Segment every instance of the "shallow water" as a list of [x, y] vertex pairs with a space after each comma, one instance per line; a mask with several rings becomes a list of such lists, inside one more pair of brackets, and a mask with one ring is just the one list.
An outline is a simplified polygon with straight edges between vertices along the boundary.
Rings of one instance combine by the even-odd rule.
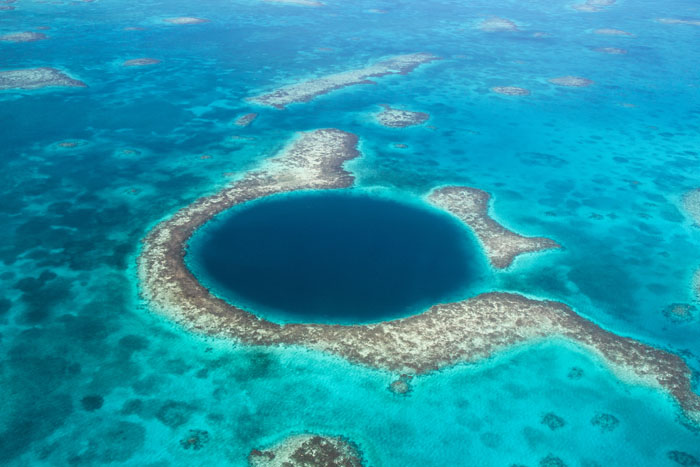
[[[18, 0], [13, 11], [0, 11], [0, 34], [51, 26], [48, 40], [22, 44], [0, 43], [2, 69], [55, 66], [86, 82], [89, 88], [0, 93], [0, 223], [7, 238], [0, 246], [0, 463], [11, 465], [244, 465], [247, 452], [301, 430], [345, 435], [359, 443], [372, 465], [536, 465], [550, 454], [571, 465], [677, 465], [667, 454], [679, 450], [700, 458], [700, 435], [680, 418], [678, 408], [662, 394], [621, 382], [590, 354], [559, 342], [534, 345], [474, 366], [459, 366], [414, 381], [414, 391], [404, 399], [387, 391], [392, 376], [298, 349], [249, 349], [210, 342], [158, 317], [140, 300], [134, 266], [140, 240], [155, 223], [249, 168], [275, 153], [296, 131], [333, 126], [360, 135], [363, 158], [349, 163], [361, 188], [414, 198], [441, 184], [465, 184], [493, 193], [492, 216], [519, 233], [552, 237], [565, 249], [520, 258], [506, 272], [492, 272], [493, 288], [559, 300], [612, 331], [679, 353], [696, 372], [700, 367], [700, 323], [669, 321], [662, 311], [672, 303], [697, 304], [691, 278], [700, 263], [700, 231], [680, 208], [682, 194], [700, 186], [698, 86], [698, 26], [658, 24], [654, 17], [700, 17], [695, 1], [621, 1], [595, 14], [571, 11], [568, 1], [503, 2], [327, 1], [326, 7], [313, 9], [246, 0], [227, 2], [38, 2]], [[244, 99], [296, 79], [359, 67], [389, 54], [431, 52], [444, 58], [407, 75], [380, 78], [377, 85], [351, 87], [283, 111], [249, 106]], [[426, 125], [401, 130], [382, 128], [370, 116], [385, 104], [432, 114]], [[512, 33], [485, 33], [472, 27], [483, 17], [510, 17], [521, 29]], [[556, 88], [547, 78], [577, 74], [597, 82], [589, 88]], [[490, 86], [520, 85], [533, 91], [526, 99], [493, 95]], [[210, 18], [210, 23], [188, 26], [164, 25], [160, 18], [188, 15]], [[209, 440], [196, 451], [180, 443], [194, 430], [205, 430]], [[609, 432], [590, 422], [599, 412], [614, 415], [620, 422]], [[150, 67], [122, 68], [122, 60], [152, 56], [162, 62]], [[240, 129], [230, 124], [240, 113], [259, 112], [251, 127]], [[627, 30], [635, 36], [601, 36], [591, 31], [605, 26]], [[541, 422], [551, 412], [566, 422], [554, 431]], [[611, 46], [628, 49], [626, 55], [607, 55], [592, 49]], [[85, 142], [72, 149], [55, 146], [66, 139]]]
[[468, 298], [466, 291], [482, 278], [486, 267], [483, 253], [464, 226], [440, 211], [365, 195], [332, 192], [319, 194], [298, 194], [274, 197], [225, 213], [200, 231], [189, 244], [187, 259], [198, 279], [218, 295], [234, 304], [243, 303], [254, 313], [284, 321], [346, 323], [372, 322], [403, 316], [411, 312], [421, 312], [432, 304]]

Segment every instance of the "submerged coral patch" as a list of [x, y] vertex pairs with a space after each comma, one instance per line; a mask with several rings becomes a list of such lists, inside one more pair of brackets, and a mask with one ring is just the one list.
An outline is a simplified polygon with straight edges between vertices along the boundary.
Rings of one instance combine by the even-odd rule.
[[662, 310], [663, 315], [672, 322], [680, 323], [692, 321], [698, 313], [697, 307], [693, 305], [680, 303], [675, 303], [669, 305]]
[[376, 119], [383, 126], [395, 128], [402, 128], [421, 124], [428, 120], [430, 114], [423, 112], [418, 112], [395, 108], [393, 108], [387, 105], [383, 105], [384, 110], [374, 115]]
[[689, 19], [669, 18], [658, 18], [656, 21], [663, 24], [678, 24], [687, 25], [700, 26], [700, 19]]
[[623, 55], [628, 53], [628, 51], [624, 49], [613, 47], [596, 47], [598, 48], [593, 48], [594, 51], [613, 55]]
[[609, 432], [615, 430], [619, 424], [619, 419], [612, 414], [604, 413], [597, 413], [591, 420], [591, 425], [598, 427], [601, 431], [605, 432]]
[[324, 3], [314, 0], [264, 0], [267, 2], [274, 3], [278, 3], [294, 5], [305, 6], [316, 7], [323, 6]]
[[530, 94], [529, 90], [521, 87], [511, 86], [497, 86], [491, 88], [492, 91], [499, 94], [511, 96], [526, 96]]
[[550, 83], [560, 86], [573, 87], [586, 87], [595, 83], [591, 80], [586, 78], [573, 76], [563, 76], [549, 79]]
[[572, 5], [572, 8], [578, 11], [585, 12], [601, 12], [604, 8], [615, 4], [617, 0], [587, 0], [583, 3]]
[[237, 118], [234, 122], [235, 125], [241, 127], [245, 127], [249, 125], [257, 118], [258, 114], [256, 113], [247, 113]]
[[86, 84], [81, 81], [72, 78], [63, 72], [53, 68], [43, 67], [41, 68], [35, 68], [0, 71], [0, 90], [18, 89], [25, 90], [30, 90], [39, 89], [47, 87], [86, 87]]
[[600, 28], [593, 31], [595, 34], [602, 35], [625, 36], [633, 36], [633, 34], [623, 30], [611, 28]]
[[136, 59], [132, 59], [124, 61], [122, 65], [126, 67], [132, 67], [145, 66], [152, 65], [160, 63], [160, 59], [150, 58], [138, 58]]
[[17, 32], [15, 33], [11, 33], [0, 35], [0, 41], [7, 42], [12, 42], [16, 43], [25, 42], [33, 42], [47, 39], [49, 37], [43, 33], [29, 32]]
[[171, 18], [167, 18], [162, 21], [171, 24], [180, 25], [184, 25], [199, 24], [209, 22], [208, 19], [193, 17], [175, 17]]
[[478, 29], [487, 32], [517, 31], [518, 27], [514, 22], [508, 19], [499, 17], [492, 17], [482, 20], [478, 25]]
[[369, 78], [374, 78], [394, 74], [406, 75], [422, 64], [437, 60], [437, 57], [427, 53], [416, 53], [412, 54], [395, 56], [388, 59], [379, 61], [366, 67], [328, 75], [322, 77], [299, 82], [299, 83], [281, 87], [271, 92], [252, 97], [248, 100], [254, 103], [281, 109], [292, 103], [308, 102], [318, 96], [346, 87], [361, 84], [374, 84]]
[[278, 444], [263, 450], [253, 448], [248, 457], [250, 467], [308, 467], [313, 466], [336, 467], [359, 467], [363, 465], [361, 452], [355, 444], [342, 437], [335, 437], [310, 434], [302, 434], [288, 437]]

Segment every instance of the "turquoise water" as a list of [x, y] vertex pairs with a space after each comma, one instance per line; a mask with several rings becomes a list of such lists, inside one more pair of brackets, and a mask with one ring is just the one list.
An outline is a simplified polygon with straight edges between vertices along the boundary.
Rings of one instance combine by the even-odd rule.
[[[520, 233], [554, 238], [564, 249], [517, 259], [511, 270], [490, 273], [493, 288], [563, 301], [609, 330], [679, 353], [694, 371], [700, 370], [700, 323], [671, 323], [662, 312], [671, 303], [697, 304], [691, 277], [700, 264], [700, 231], [680, 208], [682, 194], [700, 186], [698, 26], [655, 23], [657, 17], [700, 18], [696, 1], [622, 1], [595, 14], [568, 9], [569, 1], [499, 2], [333, 1], [317, 9], [247, 0], [124, 4], [116, 1], [42, 3], [18, 0], [13, 11], [0, 11], [1, 34], [49, 26], [47, 41], [17, 44], [0, 42], [3, 69], [54, 65], [88, 84], [89, 88], [0, 93], [0, 191], [0, 220], [6, 240], [0, 246], [0, 392], [0, 463], [10, 465], [244, 465], [248, 451], [301, 431], [346, 435], [360, 444], [371, 465], [537, 465], [551, 454], [569, 465], [677, 465], [667, 453], [680, 450], [700, 459], [700, 436], [663, 394], [622, 383], [591, 355], [558, 341], [529, 346], [474, 366], [461, 365], [414, 381], [411, 395], [400, 398], [386, 389], [394, 377], [301, 349], [253, 349], [226, 345], [192, 335], [156, 315], [139, 298], [134, 266], [141, 238], [160, 220], [275, 153], [297, 131], [331, 126], [360, 135], [363, 158], [349, 164], [361, 188], [413, 199], [442, 184], [465, 184], [493, 193], [493, 217]], [[420, 51], [444, 57], [407, 75], [380, 78], [377, 85], [348, 88], [281, 111], [250, 106], [244, 99], [296, 79], [358, 67], [392, 54]], [[370, 116], [385, 104], [432, 114], [427, 125], [401, 130], [379, 127]], [[480, 19], [496, 15], [517, 22], [518, 32], [486, 33], [473, 28]], [[589, 88], [559, 88], [547, 83], [549, 77], [580, 75], [596, 82]], [[530, 88], [528, 98], [507, 98], [488, 91], [503, 84]], [[212, 22], [188, 26], [164, 25], [160, 18], [197, 15]], [[206, 430], [208, 440], [198, 451], [182, 447], [191, 430]], [[159, 58], [161, 64], [123, 69], [121, 61], [141, 57]], [[590, 422], [599, 414], [610, 414], [620, 422], [607, 432]], [[231, 125], [238, 115], [252, 111], [261, 115], [243, 130]], [[635, 36], [601, 36], [591, 31], [612, 26]], [[555, 430], [541, 422], [552, 413], [565, 423]], [[596, 47], [627, 48], [625, 55], [600, 54]], [[72, 149], [55, 145], [66, 140], [83, 142]]]
[[475, 294], [468, 291], [485, 276], [486, 261], [477, 243], [457, 220], [434, 209], [427, 209], [379, 197], [344, 192], [296, 194], [274, 197], [225, 213], [199, 232], [189, 244], [187, 260], [196, 276], [216, 294], [257, 314], [281, 321], [345, 323], [375, 322], [421, 312], [433, 304], [463, 299]]

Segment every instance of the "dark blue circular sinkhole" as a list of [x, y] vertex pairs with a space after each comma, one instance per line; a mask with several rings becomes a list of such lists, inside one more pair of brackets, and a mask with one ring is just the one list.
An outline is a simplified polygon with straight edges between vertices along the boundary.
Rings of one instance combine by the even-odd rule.
[[462, 298], [484, 271], [484, 260], [470, 233], [454, 218], [435, 209], [384, 198], [340, 191], [296, 193], [271, 197], [235, 208], [216, 217], [197, 232], [189, 243], [187, 263], [197, 278], [215, 294], [233, 304], [275, 321], [295, 322], [356, 323], [378, 321], [404, 316], [446, 300]]

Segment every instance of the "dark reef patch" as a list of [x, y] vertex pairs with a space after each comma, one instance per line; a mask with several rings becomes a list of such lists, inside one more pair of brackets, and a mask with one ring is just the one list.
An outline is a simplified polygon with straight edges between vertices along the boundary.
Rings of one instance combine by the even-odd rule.
[[667, 452], [667, 457], [672, 461], [679, 465], [684, 466], [700, 466], [700, 461], [694, 456], [688, 453], [681, 451], [672, 450], [672, 451]]
[[89, 395], [81, 398], [81, 404], [84, 410], [89, 411], [93, 411], [97, 410], [101, 408], [104, 402], [103, 396], [98, 395]]
[[187, 403], [179, 401], [172, 401], [172, 400], [164, 403], [156, 413], [156, 418], [170, 428], [176, 428], [186, 423], [189, 419], [195, 410], [193, 406]]
[[566, 424], [565, 420], [561, 417], [551, 412], [544, 415], [541, 420], [541, 423], [549, 428], [553, 431], [561, 428], [565, 426]]
[[209, 434], [207, 431], [198, 429], [190, 429], [187, 437], [180, 440], [180, 445], [185, 449], [199, 450], [205, 446], [209, 441]]
[[591, 424], [598, 427], [601, 431], [605, 432], [609, 432], [614, 430], [619, 424], [619, 419], [612, 414], [604, 413], [599, 413], [594, 416], [591, 421]]
[[203, 279], [220, 296], [273, 311], [281, 310], [282, 319], [309, 322], [366, 322], [404, 314], [411, 309], [442, 301], [474, 282], [480, 274], [483, 261], [477, 246], [469, 244], [467, 231], [444, 214], [388, 199], [334, 192], [321, 194], [310, 193], [290, 195], [252, 204], [216, 219], [193, 239], [188, 255], [197, 276]]

